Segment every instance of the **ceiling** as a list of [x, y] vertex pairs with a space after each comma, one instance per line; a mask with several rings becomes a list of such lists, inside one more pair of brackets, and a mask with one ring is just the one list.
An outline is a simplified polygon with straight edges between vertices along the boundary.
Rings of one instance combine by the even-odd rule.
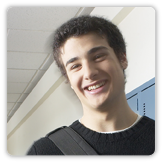
[[40, 7], [11, 7], [7, 13], [7, 120], [8, 122], [22, 103], [30, 93], [47, 70], [53, 61], [52, 51], [49, 42], [54, 31], [58, 27], [67, 20], [73, 17], [78, 16], [84, 14], [89, 14], [93, 9], [93, 7]]

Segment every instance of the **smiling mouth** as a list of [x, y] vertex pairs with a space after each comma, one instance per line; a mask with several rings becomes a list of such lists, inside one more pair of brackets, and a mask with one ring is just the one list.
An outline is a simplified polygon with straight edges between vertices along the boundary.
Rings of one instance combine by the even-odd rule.
[[101, 83], [90, 86], [86, 88], [88, 91], [94, 90], [99, 88], [103, 86], [105, 83], [105, 81], [102, 81]]

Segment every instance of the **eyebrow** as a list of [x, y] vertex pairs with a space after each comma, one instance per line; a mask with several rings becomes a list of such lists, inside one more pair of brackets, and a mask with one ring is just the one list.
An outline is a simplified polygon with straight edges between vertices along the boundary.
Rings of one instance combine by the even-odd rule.
[[75, 58], [72, 58], [66, 62], [66, 68], [67, 66], [67, 65], [79, 59], [78, 57], [73, 57]]
[[[108, 48], [103, 46], [97, 46], [99, 47], [95, 47], [91, 49], [87, 52], [88, 55], [92, 54], [100, 50], [108, 50]], [[66, 68], [68, 64], [72, 63], [80, 58], [77, 57], [76, 57], [69, 59], [66, 63]]]
[[108, 50], [108, 48], [104, 46], [97, 46], [99, 47], [95, 47], [91, 49], [87, 52], [87, 54], [91, 54], [96, 52], [100, 50]]

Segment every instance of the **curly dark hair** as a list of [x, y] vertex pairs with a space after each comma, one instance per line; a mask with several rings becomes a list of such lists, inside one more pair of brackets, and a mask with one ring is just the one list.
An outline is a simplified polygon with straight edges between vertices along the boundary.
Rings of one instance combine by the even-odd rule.
[[84, 15], [79, 17], [73, 18], [68, 21], [61, 26], [56, 30], [54, 34], [53, 47], [53, 53], [56, 63], [60, 69], [62, 74], [68, 79], [66, 71], [62, 62], [62, 60], [60, 56], [61, 52], [60, 49], [64, 44], [70, 37], [77, 37], [82, 35], [87, 34], [91, 32], [95, 32], [101, 35], [105, 35], [107, 39], [108, 43], [113, 49], [118, 58], [119, 59], [125, 52], [126, 54], [126, 47], [124, 39], [120, 31], [116, 25], [115, 25], [110, 21], [102, 17], [92, 16], [88, 15]]

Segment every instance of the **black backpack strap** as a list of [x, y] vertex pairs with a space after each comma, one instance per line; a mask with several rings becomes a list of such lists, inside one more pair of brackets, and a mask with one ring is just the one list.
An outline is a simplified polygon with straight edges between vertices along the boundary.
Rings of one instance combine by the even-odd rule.
[[52, 140], [55, 145], [61, 150], [64, 155], [97, 155], [97, 154], [91, 146], [77, 133], [71, 128], [69, 127], [64, 126], [60, 128], [57, 128], [59, 129], [53, 131], [47, 135], [48, 138]]

